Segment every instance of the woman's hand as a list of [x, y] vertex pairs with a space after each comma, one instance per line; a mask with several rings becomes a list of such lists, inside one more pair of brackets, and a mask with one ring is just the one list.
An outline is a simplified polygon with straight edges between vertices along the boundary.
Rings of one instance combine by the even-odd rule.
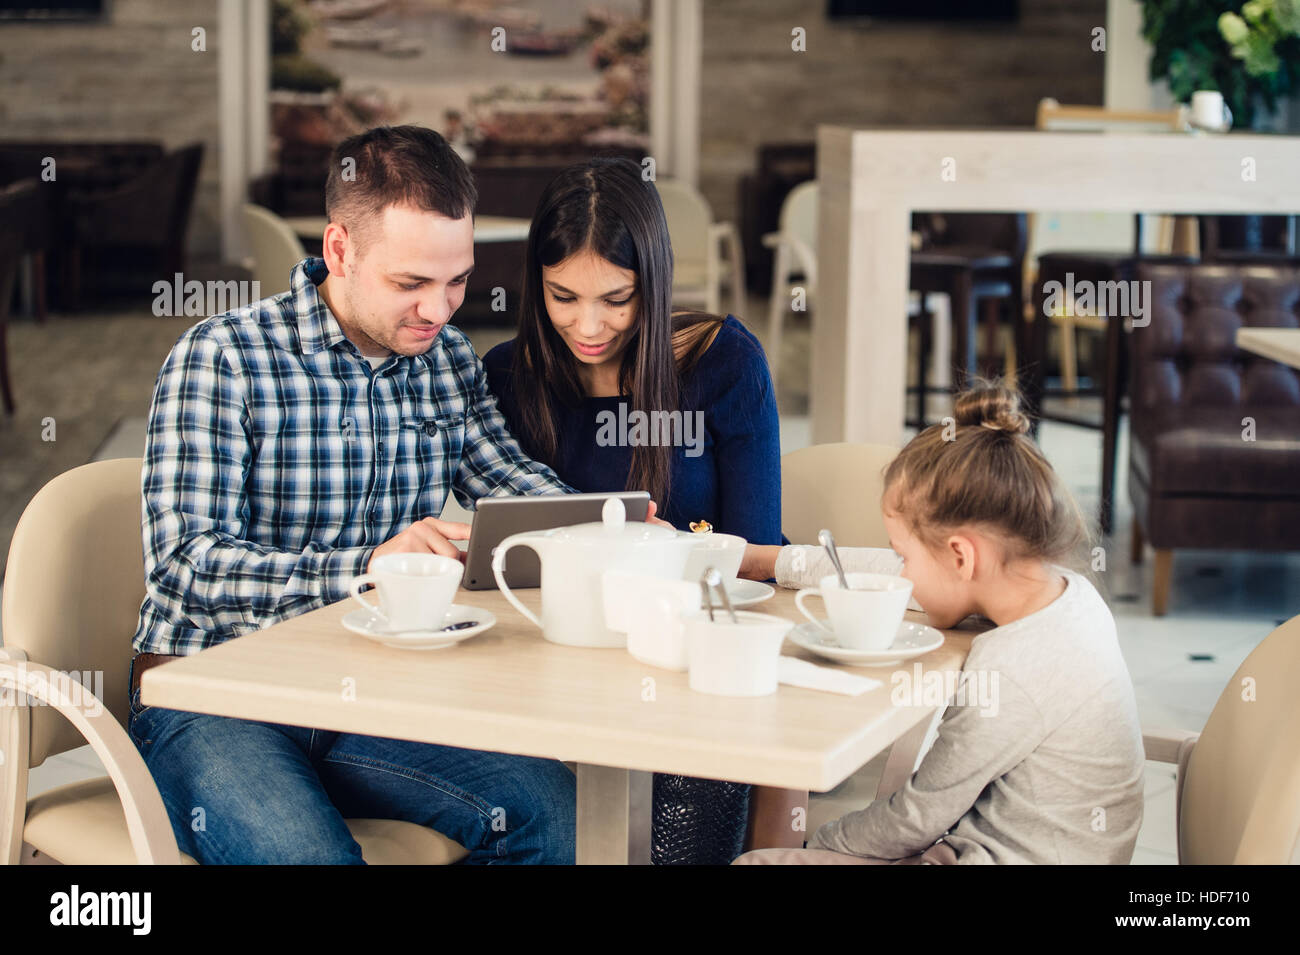
[[781, 549], [781, 545], [761, 545], [747, 544], [745, 550], [738, 576], [747, 579], [764, 581], [775, 577], [775, 565]]
[[656, 517], [657, 507], [655, 502], [651, 500], [648, 507], [647, 513], [645, 518], [645, 522], [657, 525], [671, 529], [676, 529], [672, 525], [665, 521]]

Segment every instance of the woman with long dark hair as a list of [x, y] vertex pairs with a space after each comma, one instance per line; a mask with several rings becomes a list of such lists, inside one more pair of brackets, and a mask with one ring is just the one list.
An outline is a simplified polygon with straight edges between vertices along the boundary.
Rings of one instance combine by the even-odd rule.
[[[781, 544], [779, 432], [775, 396], [762, 346], [736, 317], [672, 311], [673, 256], [667, 225], [657, 190], [638, 165], [626, 159], [596, 159], [564, 169], [541, 196], [529, 233], [517, 337], [492, 349], [484, 358], [489, 384], [512, 431], [530, 456], [551, 466], [563, 481], [580, 491], [649, 490], [662, 519], [679, 528], [705, 520], [718, 532], [736, 534], [755, 544]], [[652, 850], [684, 862], [680, 846], [714, 844], [714, 854], [701, 853], [689, 861], [729, 863], [740, 837], [718, 831], [734, 821], [743, 836], [748, 786], [656, 775]], [[790, 828], [789, 806], [802, 802], [801, 796], [755, 789], [751, 816], [776, 814], [787, 833]]]

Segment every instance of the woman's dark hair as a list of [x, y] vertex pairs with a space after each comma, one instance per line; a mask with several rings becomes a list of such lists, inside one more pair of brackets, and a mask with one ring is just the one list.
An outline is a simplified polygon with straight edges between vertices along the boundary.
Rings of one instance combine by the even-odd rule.
[[[577, 406], [585, 396], [577, 361], [548, 318], [542, 284], [542, 268], [556, 265], [585, 250], [636, 274], [637, 309], [619, 368], [619, 392], [630, 396], [631, 410], [672, 412], [680, 409], [680, 376], [690, 370], [708, 345], [709, 335], [695, 336], [680, 358], [674, 356], [674, 334], [702, 323], [721, 324], [720, 317], [694, 313], [676, 316], [672, 312], [673, 253], [663, 207], [654, 183], [643, 179], [640, 166], [628, 159], [597, 158], [566, 168], [550, 182], [539, 201], [529, 232], [512, 372], [522, 421], [519, 440], [530, 456], [549, 465], [555, 462], [561, 438], [556, 423], [557, 405]], [[669, 490], [673, 448], [664, 444], [635, 446], [625, 489], [646, 489], [661, 506]]]

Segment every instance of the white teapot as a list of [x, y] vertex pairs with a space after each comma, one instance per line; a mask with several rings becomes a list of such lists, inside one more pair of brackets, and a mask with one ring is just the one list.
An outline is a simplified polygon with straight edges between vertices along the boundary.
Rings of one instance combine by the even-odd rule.
[[[680, 581], [695, 541], [669, 528], [641, 522], [627, 524], [623, 501], [610, 497], [603, 506], [601, 522], [512, 535], [504, 539], [493, 552], [492, 569], [497, 585], [505, 597], [523, 614], [542, 629], [545, 639], [560, 644], [590, 647], [626, 647], [627, 633], [612, 630], [606, 625], [603, 601], [603, 573], [612, 569]], [[504, 581], [504, 567], [507, 551], [519, 545], [530, 547], [539, 555], [541, 566], [541, 619], [525, 607]]]

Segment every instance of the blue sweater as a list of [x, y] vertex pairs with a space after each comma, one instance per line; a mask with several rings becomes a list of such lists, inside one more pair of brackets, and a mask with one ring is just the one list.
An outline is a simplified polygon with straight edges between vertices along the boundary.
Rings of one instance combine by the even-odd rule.
[[[658, 502], [658, 516], [682, 530], [692, 521], [708, 520], [717, 532], [735, 534], [757, 544], [782, 544], [780, 501], [780, 456], [778, 412], [766, 358], [759, 341], [735, 318], [729, 315], [694, 369], [681, 380], [682, 436], [687, 445], [675, 447], [668, 500]], [[620, 429], [636, 442], [635, 420], [628, 397], [585, 397], [577, 408], [558, 406], [557, 421], [560, 443], [555, 460], [548, 462], [564, 482], [584, 493], [625, 489], [633, 448]], [[510, 428], [527, 449], [511, 370], [515, 343], [512, 339], [493, 348], [483, 359], [489, 385]], [[702, 412], [702, 435], [685, 427], [688, 414], [693, 425], [696, 411]], [[611, 445], [610, 436], [621, 439]]]

